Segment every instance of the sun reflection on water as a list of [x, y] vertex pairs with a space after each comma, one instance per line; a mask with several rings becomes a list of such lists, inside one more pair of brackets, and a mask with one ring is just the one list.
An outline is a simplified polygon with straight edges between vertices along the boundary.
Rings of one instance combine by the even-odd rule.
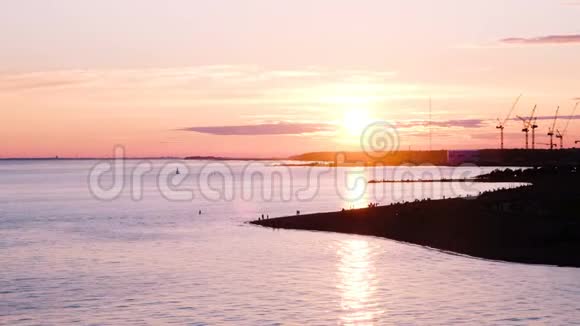
[[374, 325], [377, 319], [383, 312], [377, 304], [375, 295], [376, 287], [376, 278], [372, 256], [372, 251], [368, 241], [352, 239], [342, 241], [337, 252], [339, 258], [338, 267], [339, 282], [337, 286], [341, 292], [341, 308], [343, 313], [341, 317], [341, 323], [345, 325]]

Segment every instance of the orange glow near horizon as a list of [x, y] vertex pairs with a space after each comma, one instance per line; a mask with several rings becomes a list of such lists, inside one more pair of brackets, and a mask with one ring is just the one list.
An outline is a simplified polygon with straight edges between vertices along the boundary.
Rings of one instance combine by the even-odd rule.
[[[0, 77], [0, 107], [17, 109], [3, 109], [3, 127], [0, 132], [3, 141], [0, 150], [0, 157], [109, 157], [115, 145], [125, 145], [129, 157], [208, 155], [250, 157], [284, 157], [312, 151], [345, 150], [359, 151], [359, 136], [366, 126], [374, 121], [388, 121], [399, 125], [400, 149], [427, 149], [428, 124], [427, 86], [409, 91], [405, 87], [374, 81], [372, 91], [363, 90], [355, 83], [351, 84], [353, 96], [336, 98], [333, 90], [326, 94], [322, 87], [317, 94], [301, 85], [312, 81], [284, 77], [278, 81], [288, 83], [285, 88], [273, 89], [263, 83], [246, 80], [266, 72], [248, 72], [239, 67], [229, 67], [234, 79], [219, 79], [213, 82], [221, 89], [204, 89], [203, 84], [210, 73], [200, 76], [186, 69], [172, 69], [168, 71], [117, 71], [106, 74], [95, 73], [82, 82], [78, 72], [66, 72]], [[498, 136], [493, 117], [503, 115], [513, 98], [505, 95], [497, 99], [493, 93], [470, 97], [434, 95], [433, 123], [434, 149], [497, 148]], [[284, 134], [264, 134], [247, 131], [204, 133], [181, 130], [190, 127], [209, 127], [252, 126], [279, 123], [291, 123], [305, 126], [323, 124], [328, 131], [303, 133], [300, 129]], [[547, 130], [555, 98], [524, 98], [514, 114], [525, 116], [533, 103], [540, 102], [539, 115], [547, 117], [538, 123]], [[506, 128], [506, 147], [522, 147], [522, 137], [519, 121], [510, 121]], [[565, 141], [567, 146], [574, 146], [573, 140], [580, 138], [577, 119], [571, 121]], [[573, 101], [561, 106], [561, 116], [570, 115]], [[545, 133], [538, 130], [538, 144]], [[331, 84], [334, 77], [330, 74], [325, 82]], [[464, 107], [471, 107], [470, 113], [465, 115]], [[242, 93], [236, 91], [237, 87], [247, 88]], [[487, 105], [498, 108], [490, 113]], [[343, 91], [348, 91], [348, 85], [343, 85]], [[562, 118], [558, 125], [567, 123]]]
[[[580, 38], [570, 22], [576, 21], [580, 6], [545, 0], [530, 2], [493, 0], [477, 2], [455, 1], [419, 1], [317, 2], [298, 0], [276, 7], [268, 1], [231, 2], [226, 11], [216, 1], [180, 1], [170, 4], [153, 1], [139, 4], [143, 14], [134, 16], [134, 3], [108, 0], [89, 2], [61, 0], [48, 3], [26, 1], [9, 3], [0, 15], [5, 28], [0, 29], [0, 39], [4, 44], [0, 66], [0, 157], [96, 157], [111, 156], [115, 145], [124, 145], [130, 157], [207, 155], [249, 157], [284, 157], [312, 151], [360, 150], [358, 136], [368, 121], [387, 121], [399, 126], [400, 149], [428, 150], [428, 98], [433, 99], [431, 132], [435, 149], [497, 148], [499, 144], [495, 118], [504, 117], [517, 94], [525, 94], [513, 115], [526, 116], [538, 104], [538, 143], [548, 143], [547, 132], [557, 105], [565, 118], [579, 99], [578, 87]], [[504, 133], [507, 148], [523, 148], [524, 142], [519, 121], [510, 121]], [[563, 141], [568, 148], [580, 139], [580, 115], [576, 114]], [[555, 126], [559, 130], [567, 123], [563, 117]], [[549, 33], [560, 35], [554, 43]]]

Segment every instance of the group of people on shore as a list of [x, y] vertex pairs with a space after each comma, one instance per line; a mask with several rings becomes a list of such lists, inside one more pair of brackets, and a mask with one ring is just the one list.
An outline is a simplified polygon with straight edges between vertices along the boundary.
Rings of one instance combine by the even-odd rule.
[[263, 220], [270, 219], [269, 215], [267, 213], [266, 217], [263, 213], [261, 216], [261, 217], [258, 218], [259, 221]]

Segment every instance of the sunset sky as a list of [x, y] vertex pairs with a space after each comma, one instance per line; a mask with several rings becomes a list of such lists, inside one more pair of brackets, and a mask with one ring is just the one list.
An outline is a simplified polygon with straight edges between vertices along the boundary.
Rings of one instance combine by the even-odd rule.
[[[80, 157], [111, 156], [115, 144], [125, 145], [128, 156], [174, 156], [199, 155], [246, 156], [282, 156], [320, 150], [358, 150], [358, 133], [369, 122], [385, 119], [398, 127], [402, 149], [428, 149], [428, 98], [432, 96], [433, 149], [498, 148], [497, 117], [504, 118], [517, 95], [524, 94], [514, 114], [528, 116], [534, 104], [538, 104], [538, 143], [548, 143], [547, 130], [558, 104], [564, 117], [570, 116], [576, 99], [580, 99], [580, 1], [538, 0], [343, 1], [319, 0], [174, 1], [114, 0], [86, 1], [71, 0], [18, 0], [3, 3], [0, 12], [0, 138], [0, 157], [41, 157], [45, 156]], [[521, 121], [511, 120], [506, 127], [506, 147], [524, 147]], [[580, 139], [580, 110], [572, 118], [565, 140], [567, 147]], [[566, 120], [561, 118], [556, 127], [563, 130]]]

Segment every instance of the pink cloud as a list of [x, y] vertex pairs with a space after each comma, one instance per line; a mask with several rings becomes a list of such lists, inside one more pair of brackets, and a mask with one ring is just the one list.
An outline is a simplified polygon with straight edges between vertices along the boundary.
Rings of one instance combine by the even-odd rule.
[[551, 35], [529, 38], [521, 38], [517, 37], [507, 38], [500, 40], [502, 43], [513, 44], [561, 44], [580, 43], [580, 34], [573, 34], [569, 35]]
[[277, 122], [279, 123], [247, 125], [224, 126], [192, 127], [181, 129], [183, 131], [189, 131], [214, 135], [292, 135], [321, 132], [334, 131], [337, 127], [329, 124], [307, 123], [297, 123]]

